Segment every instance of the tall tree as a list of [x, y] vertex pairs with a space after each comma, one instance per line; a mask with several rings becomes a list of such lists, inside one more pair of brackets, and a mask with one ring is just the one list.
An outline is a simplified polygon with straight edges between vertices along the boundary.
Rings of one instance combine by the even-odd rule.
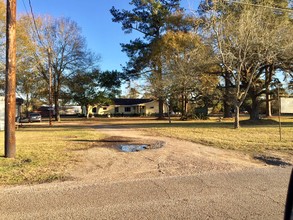
[[[282, 64], [282, 60], [290, 54], [289, 51], [292, 51], [292, 44], [291, 40], [293, 32], [292, 24], [286, 10], [271, 10], [270, 6], [277, 8], [288, 8], [288, 0], [276, 1], [272, 0], [265, 3], [268, 8], [263, 8], [257, 9], [259, 18], [256, 22], [260, 34], [259, 35], [257, 40], [259, 45], [263, 46], [262, 52], [263, 62], [258, 72], [254, 77], [251, 88], [249, 90], [249, 98], [251, 99], [250, 118], [252, 120], [259, 120], [259, 109], [261, 102], [266, 101], [266, 115], [271, 117], [271, 110], [270, 106], [271, 98], [270, 99], [271, 93], [270, 88], [275, 80], [276, 76], [275, 72], [284, 71], [284, 64]], [[265, 100], [261, 97], [265, 94]], [[266, 23], [262, 21], [266, 19]]]
[[[88, 50], [85, 39], [82, 35], [81, 30], [75, 21], [68, 18], [59, 18], [57, 19], [48, 17], [46, 18], [39, 18], [37, 23], [38, 25], [38, 30], [32, 32], [32, 40], [36, 40], [37, 48], [35, 55], [35, 60], [38, 65], [38, 69], [45, 81], [49, 84], [48, 65], [48, 56], [51, 56], [51, 61], [53, 77], [53, 84], [55, 111], [55, 119], [60, 122], [59, 103], [60, 96], [66, 77], [78, 70], [85, 70], [93, 68], [98, 58]], [[47, 53], [49, 49], [51, 53]]]
[[[218, 82], [218, 76], [214, 75], [208, 75], [207, 72], [211, 67], [213, 62], [213, 53], [212, 48], [204, 44], [201, 38], [194, 33], [182, 32], [174, 32], [168, 31], [162, 38], [159, 46], [163, 49], [162, 56], [163, 60], [164, 86], [171, 88], [171, 94], [180, 97], [181, 102], [182, 118], [187, 119], [188, 107], [189, 103], [192, 99], [193, 102], [205, 99], [209, 95], [206, 88], [212, 88], [216, 89]], [[209, 78], [209, 81], [204, 79]]]
[[275, 25], [275, 18], [273, 10], [263, 7], [256, 7], [244, 4], [230, 4], [218, 2], [217, 4], [210, 4], [207, 7], [211, 13], [206, 16], [205, 19], [209, 20], [211, 25], [208, 31], [213, 34], [215, 41], [215, 50], [218, 54], [219, 62], [223, 68], [231, 77], [231, 81], [234, 85], [234, 95], [235, 121], [235, 128], [239, 128], [239, 110], [248, 94], [255, 99], [254, 94], [250, 93], [254, 90], [259, 95], [259, 86], [261, 69], [273, 60], [275, 60], [283, 50], [277, 47], [280, 46], [285, 47], [277, 43], [277, 39], [281, 40], [280, 34], [276, 35], [276, 33], [283, 29], [283, 24], [281, 29], [274, 30], [277, 26], [272, 26], [271, 22], [263, 22], [266, 21], [272, 21]]
[[[160, 54], [162, 53], [159, 47], [154, 47], [167, 30], [174, 29], [172, 30], [186, 29], [186, 23], [184, 23], [183, 14], [183, 10], [180, 6], [180, 0], [131, 0], [130, 5], [134, 8], [131, 10], [119, 10], [113, 7], [110, 11], [113, 16], [113, 22], [118, 22], [122, 24], [122, 29], [127, 34], [133, 31], [139, 32], [142, 36], [126, 44], [122, 44], [122, 51], [126, 52], [129, 58], [129, 60], [125, 68], [125, 70], [129, 76], [136, 77], [144, 73], [150, 75], [154, 78], [156, 78], [157, 83], [162, 82], [162, 62]], [[156, 93], [159, 100], [159, 118], [163, 118], [163, 106], [164, 100], [163, 95], [163, 91], [157, 87], [158, 89]]]
[[121, 81], [120, 79], [121, 75], [118, 71], [108, 71], [102, 72], [98, 70], [94, 70], [90, 72], [77, 71], [76, 72], [68, 78], [67, 77], [66, 83], [68, 91], [68, 96], [72, 101], [77, 103], [82, 106], [86, 106], [86, 114], [89, 118], [89, 108], [93, 105], [104, 105], [111, 102], [111, 100], [117, 96], [121, 93], [120, 89]]

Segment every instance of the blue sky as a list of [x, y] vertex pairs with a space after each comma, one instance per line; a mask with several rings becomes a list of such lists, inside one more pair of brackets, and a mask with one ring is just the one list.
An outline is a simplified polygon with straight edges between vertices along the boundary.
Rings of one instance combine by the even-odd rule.
[[[109, 11], [113, 5], [114, 6], [119, 9], [129, 9], [129, 1], [123, 0], [46, 0], [31, 0], [31, 1], [35, 15], [51, 15], [55, 17], [68, 17], [77, 22], [82, 29], [82, 34], [86, 37], [88, 46], [90, 49], [101, 56], [100, 66], [102, 70], [121, 70], [121, 65], [124, 65], [128, 60], [127, 56], [123, 53], [121, 51], [120, 43], [126, 43], [135, 38], [136, 34], [124, 34], [120, 24], [111, 22], [112, 17]], [[24, 3], [29, 11], [29, 5], [28, 0], [17, 0], [17, 13], [26, 13], [24, 6]], [[199, 0], [182, 0], [182, 5], [186, 8], [194, 8], [198, 4]]]

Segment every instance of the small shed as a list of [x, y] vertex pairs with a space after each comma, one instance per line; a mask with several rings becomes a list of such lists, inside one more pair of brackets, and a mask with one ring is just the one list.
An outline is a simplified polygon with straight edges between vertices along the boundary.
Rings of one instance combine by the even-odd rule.
[[[0, 130], [4, 130], [5, 128], [5, 98], [4, 96], [0, 96]], [[20, 117], [21, 113], [21, 107], [24, 101], [22, 98], [16, 98], [16, 117]]]

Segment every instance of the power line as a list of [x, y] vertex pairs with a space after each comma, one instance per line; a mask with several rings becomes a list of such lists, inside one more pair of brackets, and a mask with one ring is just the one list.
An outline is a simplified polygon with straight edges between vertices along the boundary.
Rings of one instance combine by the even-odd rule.
[[36, 24], [35, 18], [32, 7], [30, 0], [29, 0], [30, 6], [30, 13], [28, 10], [24, 1], [25, 0], [22, 0], [23, 5], [25, 9], [26, 13], [29, 18], [29, 21], [32, 28], [32, 30], [34, 34], [32, 35], [33, 39], [37, 42], [38, 40], [42, 46], [46, 48], [45, 44], [43, 42], [42, 38], [40, 36], [38, 28]]
[[[29, 21], [32, 28], [34, 26], [33, 23], [30, 18], [31, 17], [30, 13], [29, 13], [25, 3], [24, 0], [22, 0], [23, 5], [25, 9], [26, 13], [29, 18]], [[35, 28], [33, 28], [33, 32], [36, 32]], [[33, 37], [34, 39], [34, 36]]]
[[32, 0], [28, 0], [29, 2], [30, 10], [33, 22], [34, 27], [35, 29], [40, 42], [44, 48], [45, 47], [46, 47], [43, 42], [39, 33], [39, 32], [36, 22], [32, 6], [31, 1]]
[[[39, 41], [43, 47], [45, 47], [43, 42], [42, 41], [42, 40], [37, 33], [37, 31], [38, 31], [36, 26], [33, 24], [30, 13], [28, 11], [25, 3], [24, 0], [22, 0], [25, 10], [29, 18], [30, 26], [32, 27], [32, 31], [33, 31], [32, 37], [35, 42]], [[42, 62], [38, 55], [36, 51], [32, 52], [34, 53], [35, 58], [40, 65], [41, 65]], [[39, 40], [35, 39], [38, 38], [39, 38]]]

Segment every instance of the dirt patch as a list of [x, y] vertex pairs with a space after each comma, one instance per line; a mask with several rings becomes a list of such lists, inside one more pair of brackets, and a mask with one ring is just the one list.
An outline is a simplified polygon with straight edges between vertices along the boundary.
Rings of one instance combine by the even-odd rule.
[[[153, 136], [149, 136], [141, 131], [122, 127], [108, 127], [106, 128], [98, 128], [96, 132], [103, 133], [109, 137], [107, 138], [93, 142], [90, 149], [77, 151], [78, 156], [83, 159], [70, 171], [72, 177], [85, 181], [89, 180], [106, 181], [117, 181], [133, 179], [149, 178], [165, 176], [179, 176], [192, 175], [199, 173], [237, 170], [265, 166], [263, 164], [254, 160], [250, 155], [233, 151], [218, 149], [197, 144], [187, 141], [164, 137]], [[143, 144], [149, 145], [152, 150], [147, 150], [129, 153], [121, 152], [118, 147], [122, 144]], [[163, 143], [164, 147], [160, 147]]]

